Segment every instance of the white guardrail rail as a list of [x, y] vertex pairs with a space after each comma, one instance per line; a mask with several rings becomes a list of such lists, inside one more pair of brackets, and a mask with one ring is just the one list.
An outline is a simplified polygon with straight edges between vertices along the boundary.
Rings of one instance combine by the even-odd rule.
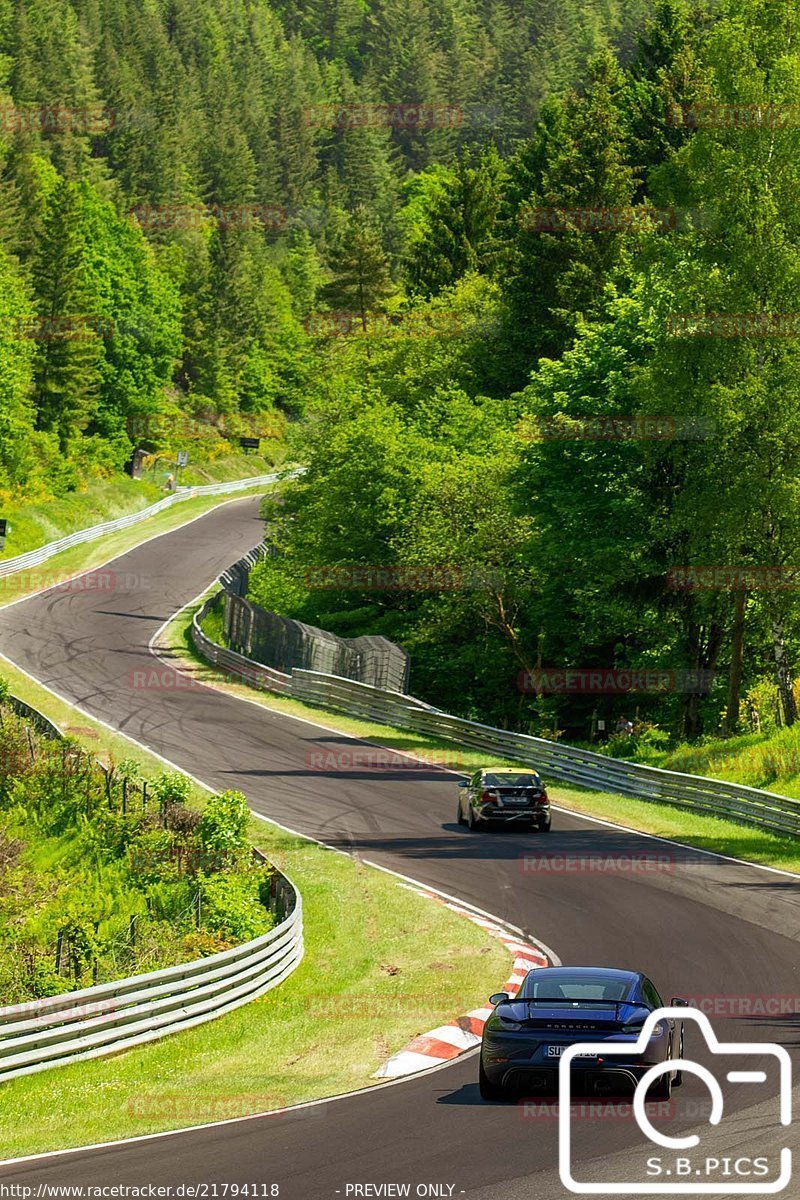
[[[288, 878], [275, 870], [273, 895], [283, 919], [267, 934], [217, 954], [153, 972], [0, 1009], [0, 1082], [69, 1063], [115, 1054], [214, 1019], [262, 995], [284, 981], [302, 961], [304, 951], [302, 897]], [[62, 737], [60, 730], [28, 705], [10, 697], [11, 704], [51, 736]]]
[[232, 676], [259, 689], [280, 692], [306, 702], [464, 745], [534, 768], [559, 781], [654, 802], [662, 802], [699, 813], [724, 818], [776, 834], [800, 837], [800, 801], [736, 783], [646, 766], [513, 731], [503, 730], [450, 715], [406, 694], [381, 689], [344, 678], [298, 669], [286, 674], [211, 642], [202, 629], [202, 622], [209, 609], [220, 602], [223, 592], [216, 592], [195, 615], [191, 631], [192, 643], [203, 658]]
[[142, 510], [102, 524], [85, 528], [27, 553], [5, 560], [0, 560], [0, 577], [31, 567], [37, 566], [64, 550], [86, 543], [135, 525], [184, 500], [200, 497], [229, 494], [270, 485], [300, 473], [299, 471], [276, 473], [196, 487], [180, 487], [163, 499]]

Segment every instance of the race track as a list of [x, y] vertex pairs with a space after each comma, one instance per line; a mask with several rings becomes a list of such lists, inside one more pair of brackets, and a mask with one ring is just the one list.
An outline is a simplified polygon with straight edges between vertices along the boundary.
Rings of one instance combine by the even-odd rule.
[[[147, 645], [160, 625], [262, 537], [257, 499], [225, 505], [190, 525], [145, 544], [110, 564], [118, 583], [113, 591], [48, 592], [0, 611], [0, 652], [53, 689], [216, 788], [241, 788], [255, 810], [299, 831], [429, 883], [526, 929], [554, 949], [565, 963], [600, 963], [643, 970], [669, 996], [800, 996], [800, 886], [791, 877], [716, 860], [556, 810], [547, 854], [626, 855], [658, 852], [675, 856], [672, 869], [638, 874], [580, 871], [559, 875], [520, 869], [520, 855], [542, 851], [544, 840], [527, 833], [472, 834], [456, 826], [454, 777], [434, 769], [322, 773], [309, 767], [309, 754], [346, 745], [348, 740], [302, 721], [278, 715], [205, 687], [175, 689], [139, 685], [155, 665]], [[345, 1197], [348, 1183], [410, 1183], [443, 1185], [476, 1200], [548, 1199], [567, 1195], [557, 1175], [557, 1122], [514, 1107], [480, 1103], [476, 1084], [477, 1060], [473, 1054], [451, 1066], [384, 1089], [267, 1118], [1, 1168], [0, 1183], [278, 1183], [282, 1199], [311, 1200]], [[604, 1175], [623, 1169], [635, 1131], [627, 1121], [589, 1121], [581, 1132], [581, 1166]], [[714, 1026], [724, 1041], [781, 1041], [797, 1056], [800, 1016], [719, 1019]], [[731, 1090], [730, 1112], [741, 1139], [755, 1128], [752, 1091], [742, 1083]], [[705, 1098], [701, 1084], [687, 1078], [679, 1103]], [[766, 1125], [758, 1133], [761, 1147], [780, 1134]]]

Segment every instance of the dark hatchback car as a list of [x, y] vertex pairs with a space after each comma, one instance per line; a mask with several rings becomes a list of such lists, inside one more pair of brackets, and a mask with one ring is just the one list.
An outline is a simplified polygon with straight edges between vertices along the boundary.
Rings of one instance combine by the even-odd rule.
[[[652, 1066], [683, 1056], [683, 1023], [672, 1019], [659, 1020], [646, 1047], [642, 1051], [634, 1046], [650, 1013], [666, 1006], [651, 981], [638, 972], [595, 967], [551, 967], [530, 970], [514, 1000], [503, 992], [489, 998], [496, 1007], [484, 1026], [479, 1069], [480, 1094], [484, 1099], [495, 1100], [522, 1093], [528, 1096], [557, 1094], [559, 1058], [566, 1048], [579, 1042], [631, 1042], [631, 1055], [616, 1054], [606, 1060], [596, 1055], [574, 1058], [571, 1067], [572, 1094], [597, 1097], [631, 1093], [642, 1076]], [[664, 1073], [649, 1090], [649, 1099], [667, 1100], [681, 1080], [680, 1071]], [[684, 1006], [686, 1002], [674, 997], [670, 1006]]]
[[472, 830], [494, 823], [510, 823], [523, 824], [547, 833], [551, 826], [551, 808], [546, 789], [538, 773], [532, 770], [508, 768], [492, 768], [478, 771], [468, 780], [459, 782], [459, 795], [457, 819], [459, 824], [468, 824]]

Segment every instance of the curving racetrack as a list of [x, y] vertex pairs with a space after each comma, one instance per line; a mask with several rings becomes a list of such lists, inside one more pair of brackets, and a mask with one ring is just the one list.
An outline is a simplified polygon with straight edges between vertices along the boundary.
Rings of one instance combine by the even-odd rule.
[[[340, 748], [344, 737], [201, 686], [181, 691], [134, 687], [132, 672], [154, 666], [147, 644], [159, 627], [263, 536], [255, 499], [224, 505], [200, 520], [148, 542], [112, 563], [120, 584], [113, 593], [50, 591], [0, 611], [0, 651], [58, 693], [215, 787], [241, 787], [254, 809], [280, 823], [454, 894], [527, 930], [553, 947], [565, 962], [600, 962], [644, 970], [666, 995], [799, 995], [800, 880], [702, 855], [557, 810], [546, 851], [568, 855], [624, 855], [659, 852], [675, 856], [674, 870], [630, 875], [585, 871], [559, 875], [520, 871], [519, 856], [544, 847], [529, 833], [470, 834], [454, 824], [455, 792], [453, 777], [434, 768], [323, 774], [306, 766], [309, 752]], [[557, 1171], [557, 1122], [543, 1115], [523, 1119], [521, 1108], [480, 1103], [476, 1085], [477, 1060], [473, 1054], [446, 1068], [388, 1087], [279, 1115], [2, 1167], [0, 1183], [145, 1184], [276, 1182], [282, 1198], [345, 1198], [347, 1184], [410, 1183], [440, 1185], [479, 1200], [564, 1197]], [[621, 1178], [636, 1135], [629, 1121], [589, 1121], [581, 1132], [581, 1166], [603, 1178]], [[800, 1016], [715, 1020], [716, 1032], [725, 1041], [779, 1041], [797, 1055]], [[762, 1119], [745, 1084], [730, 1090], [731, 1137], [749, 1136]], [[700, 1085], [689, 1079], [677, 1095], [682, 1105], [705, 1096]], [[766, 1123], [757, 1134], [761, 1150], [781, 1135]]]

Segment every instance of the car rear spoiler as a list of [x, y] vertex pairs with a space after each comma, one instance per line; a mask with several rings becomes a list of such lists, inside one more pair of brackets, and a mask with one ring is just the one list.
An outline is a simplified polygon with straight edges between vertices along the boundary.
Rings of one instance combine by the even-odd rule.
[[646, 1006], [636, 1002], [628, 1001], [590, 1000], [584, 998], [554, 997], [550, 998], [542, 997], [529, 998], [519, 997], [510, 999], [510, 1003], [523, 1003], [531, 1005], [541, 1004], [551, 1006], [558, 1004], [578, 1004], [588, 1007], [615, 1007], [615, 1017], [619, 1018], [620, 1008], [645, 1008]]

